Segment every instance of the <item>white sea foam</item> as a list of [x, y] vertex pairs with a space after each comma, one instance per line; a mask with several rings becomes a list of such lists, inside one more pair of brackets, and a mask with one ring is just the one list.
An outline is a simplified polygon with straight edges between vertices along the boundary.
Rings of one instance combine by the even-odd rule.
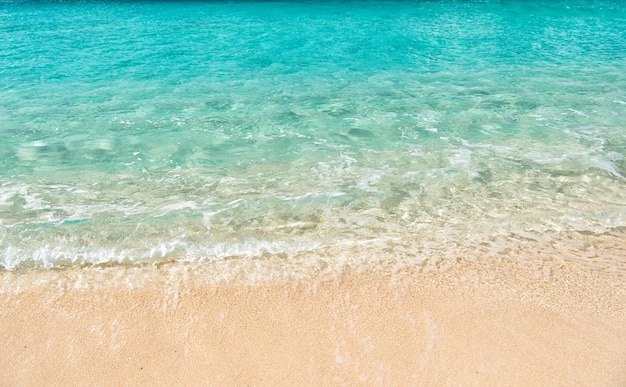
[[321, 246], [319, 242], [309, 242], [301, 243], [285, 241], [248, 240], [241, 242], [205, 244], [207, 245], [191, 244], [182, 240], [155, 242], [153, 247], [147, 247], [137, 246], [129, 248], [108, 247], [71, 247], [60, 245], [44, 245], [27, 248], [20, 248], [9, 246], [0, 251], [4, 259], [1, 266], [5, 269], [11, 270], [25, 265], [45, 268], [62, 267], [70, 265], [96, 265], [116, 263], [120, 264], [166, 262], [176, 261], [183, 262], [193, 262], [218, 261], [231, 258], [259, 258], [265, 255], [291, 257], [295, 254], [314, 251]]
[[614, 162], [602, 157], [595, 157], [591, 159], [592, 164], [596, 167], [606, 171], [615, 176], [625, 181], [626, 181], [626, 177], [625, 177], [617, 171], [617, 167]]
[[[201, 1], [182, 8], [167, 2], [153, 2], [141, 12], [130, 4], [84, 3], [79, 24], [69, 11], [75, 3], [10, 4], [0, 32], [0, 51], [13, 53], [0, 59], [0, 136], [0, 265], [6, 268], [177, 262], [269, 261], [278, 274], [289, 260], [307, 267], [354, 265], [377, 258], [397, 264], [481, 253], [498, 255], [508, 251], [576, 258], [600, 255], [604, 237], [623, 235], [626, 200], [624, 154], [624, 62], [616, 53], [625, 51], [623, 32], [624, 7], [619, 1], [566, 10], [555, 20], [552, 7], [535, 7], [532, 17], [493, 3], [389, 2], [359, 7], [340, 1], [330, 7], [313, 2], [232, 5]], [[69, 46], [58, 37], [59, 25], [82, 39]], [[610, 258], [592, 259], [595, 266], [621, 265], [619, 253]], [[85, 29], [95, 18], [113, 21], [106, 30]], [[165, 23], [155, 22], [154, 15], [175, 15]], [[483, 8], [503, 23], [497, 30]], [[25, 19], [38, 28], [37, 34], [23, 24]], [[470, 35], [461, 18], [474, 26]], [[98, 56], [88, 48], [103, 47]]]

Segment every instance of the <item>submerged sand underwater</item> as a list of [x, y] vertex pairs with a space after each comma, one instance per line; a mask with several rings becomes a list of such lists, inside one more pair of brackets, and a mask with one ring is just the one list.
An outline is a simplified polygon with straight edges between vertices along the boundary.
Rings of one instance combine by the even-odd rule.
[[617, 0], [487, 1], [16, 1], [0, 2], [0, 385], [543, 385], [626, 386], [626, 15], [626, 2]]

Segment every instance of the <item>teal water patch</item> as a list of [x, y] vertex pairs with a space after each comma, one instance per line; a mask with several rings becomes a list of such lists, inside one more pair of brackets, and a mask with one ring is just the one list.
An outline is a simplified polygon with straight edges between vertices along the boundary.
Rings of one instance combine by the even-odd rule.
[[[537, 249], [606, 267], [624, 267], [623, 237], [626, 224], [626, 5], [619, 1], [503, 1], [193, 2], [48, 2], [16, 1], [0, 3], [0, 265], [4, 268], [171, 261], [196, 261], [271, 255], [282, 261], [305, 251], [335, 256], [347, 246], [380, 242], [384, 249], [407, 246], [425, 259], [472, 254], [477, 250], [503, 254]], [[596, 251], [603, 237], [615, 238], [610, 256]]]

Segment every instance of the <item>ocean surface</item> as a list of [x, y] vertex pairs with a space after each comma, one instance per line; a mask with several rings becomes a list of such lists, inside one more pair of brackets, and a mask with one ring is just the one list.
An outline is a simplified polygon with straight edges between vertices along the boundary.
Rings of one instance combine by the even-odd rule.
[[361, 265], [376, 260], [389, 265], [412, 264], [480, 255], [497, 259], [576, 260], [596, 270], [626, 271], [626, 1], [455, 1], [0, 1], [0, 268], [7, 270], [180, 262], [269, 262], [270, 274], [299, 269], [312, 272], [327, 266]]

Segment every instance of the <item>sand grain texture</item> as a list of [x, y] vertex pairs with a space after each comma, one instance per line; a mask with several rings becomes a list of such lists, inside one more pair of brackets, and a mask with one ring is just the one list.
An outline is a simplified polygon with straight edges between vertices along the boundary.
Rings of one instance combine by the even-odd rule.
[[600, 385], [617, 386], [626, 384], [625, 280], [616, 274], [593, 272], [574, 264], [551, 264], [549, 278], [537, 274], [530, 266], [508, 261], [485, 263], [467, 261], [456, 263], [445, 271], [416, 269], [393, 273], [383, 271], [347, 272], [333, 279], [292, 282], [268, 282], [252, 286], [231, 284], [209, 286], [182, 279], [174, 288], [145, 284], [136, 289], [103, 286], [89, 290], [43, 284], [20, 290], [16, 285], [28, 274], [6, 274], [2, 277], [0, 341], [3, 359], [0, 369], [0, 385], [137, 385], [149, 383], [187, 385], [476, 385]]

